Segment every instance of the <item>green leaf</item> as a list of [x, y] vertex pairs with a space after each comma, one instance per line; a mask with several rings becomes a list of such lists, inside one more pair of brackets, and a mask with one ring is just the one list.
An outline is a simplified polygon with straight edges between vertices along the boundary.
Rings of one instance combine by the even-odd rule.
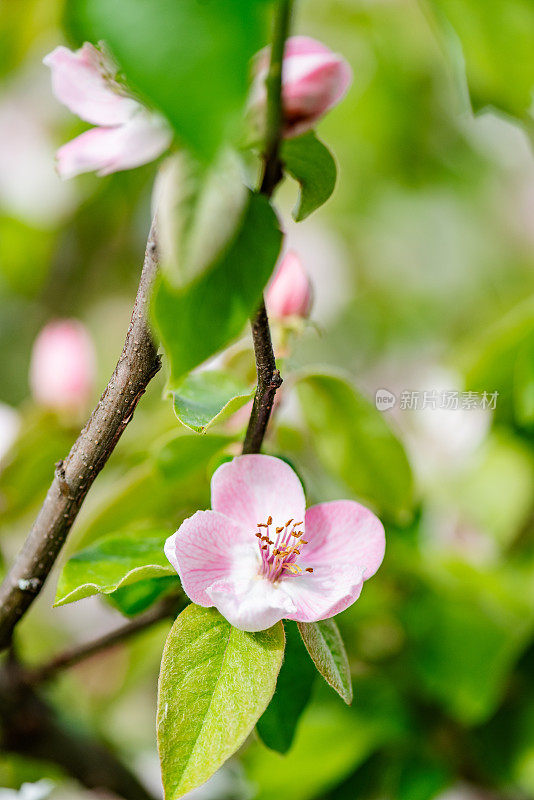
[[55, 606], [64, 605], [98, 593], [109, 594], [122, 587], [144, 579], [176, 574], [163, 553], [163, 546], [170, 531], [154, 530], [132, 532], [125, 531], [121, 534], [112, 534], [104, 537], [91, 546], [77, 553], [67, 561], [60, 576], [57, 590]]
[[124, 585], [107, 596], [107, 600], [122, 613], [127, 616], [134, 616], [149, 608], [155, 602], [168, 594], [176, 591], [181, 584], [177, 575], [166, 575], [161, 577], [148, 578], [129, 585]]
[[259, 301], [262, 291], [272, 272], [281, 246], [281, 235], [276, 217], [267, 199], [260, 195], [251, 193], [241, 224], [232, 243], [211, 268], [182, 290], [174, 289], [163, 277], [156, 289], [153, 304], [154, 323], [163, 343], [169, 360], [171, 389], [176, 389], [181, 378], [238, 336]]
[[165, 161], [158, 175], [158, 243], [164, 273], [173, 287], [178, 288], [185, 286], [212, 264], [234, 235], [248, 198], [248, 193], [243, 181], [243, 167], [235, 152], [225, 149], [214, 164], [207, 167], [196, 160], [185, 151], [181, 151]]
[[532, 32], [534, 28], [534, 6], [530, 0], [488, 0], [484, 3], [474, 0], [430, 0], [430, 6], [436, 13], [438, 24], [442, 25], [444, 18], [452, 24], [462, 42], [472, 103], [475, 109], [487, 106], [494, 106], [523, 119], [531, 106], [534, 81], [534, 61], [532, 57]]
[[337, 170], [335, 161], [329, 150], [312, 130], [302, 136], [285, 140], [282, 147], [282, 160], [286, 170], [300, 185], [299, 199], [292, 213], [294, 218], [297, 222], [303, 220], [327, 201], [333, 192], [336, 184]]
[[319, 672], [330, 686], [334, 689], [347, 704], [351, 704], [353, 696], [350, 672], [348, 660], [344, 645], [338, 628], [333, 618], [312, 623], [298, 623], [298, 627], [304, 643], [308, 652]]
[[220, 371], [204, 371], [187, 377], [173, 394], [174, 412], [182, 424], [198, 433], [205, 433], [212, 424], [223, 421], [234, 413], [252, 398], [254, 391], [243, 382], [230, 374]]
[[[410, 733], [409, 719], [391, 678], [384, 674], [379, 682], [376, 678], [362, 675], [359, 695], [351, 708], [341, 704], [327, 691], [321, 695], [322, 685], [317, 686], [316, 699], [308, 705], [299, 724], [294, 744], [284, 757], [258, 744], [253, 744], [242, 753], [248, 779], [257, 789], [254, 800], [279, 800], [287, 798], [294, 800], [312, 800], [331, 796], [329, 789], [336, 787], [375, 751], [386, 744], [398, 742], [405, 746]], [[342, 793], [337, 789], [332, 797], [360, 798], [362, 789], [358, 786], [355, 790]]]
[[263, 18], [268, 5], [262, 0], [209, 0], [202, 2], [195, 0], [112, 0], [70, 0], [67, 7], [68, 19], [80, 40], [84, 38], [94, 42], [103, 39], [110, 47], [132, 85], [150, 102], [160, 109], [174, 128], [180, 140], [205, 159], [210, 159], [225, 139], [236, 134], [248, 90], [249, 60], [263, 44]]
[[262, 740], [268, 747], [281, 753], [286, 753], [291, 747], [300, 717], [310, 698], [316, 673], [314, 666], [307, 653], [295, 622], [287, 621], [285, 625], [286, 644], [284, 661], [279, 674], [275, 693], [269, 705], [257, 723], [257, 730]]
[[411, 470], [404, 448], [392, 431], [381, 413], [346, 381], [338, 376], [310, 372], [303, 374], [298, 383], [298, 392], [306, 420], [313, 434], [313, 443], [325, 467], [359, 497], [376, 505], [380, 512], [404, 522], [409, 517], [413, 504], [413, 482]]
[[165, 480], [175, 485], [187, 478], [197, 480], [200, 474], [205, 473], [211, 460], [226, 446], [232, 441], [231, 437], [215, 435], [206, 436], [201, 438], [192, 434], [186, 434], [174, 438], [164, 444], [156, 455], [156, 463], [159, 471]]
[[284, 652], [284, 632], [282, 622], [267, 630], [256, 633], [246, 633], [231, 626], [216, 610], [190, 605], [177, 618], [169, 634], [163, 653], [159, 682], [157, 723], [159, 752], [166, 800], [175, 800], [207, 780], [243, 743], [273, 695]]

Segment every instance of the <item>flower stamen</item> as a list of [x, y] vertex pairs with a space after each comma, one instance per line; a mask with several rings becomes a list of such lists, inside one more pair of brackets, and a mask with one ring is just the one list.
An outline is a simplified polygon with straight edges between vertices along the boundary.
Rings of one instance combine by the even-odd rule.
[[307, 540], [303, 540], [304, 531], [299, 529], [304, 521], [296, 521], [292, 518], [283, 526], [276, 526], [274, 541], [269, 536], [269, 529], [273, 522], [273, 518], [270, 514], [265, 523], [257, 523], [258, 531], [254, 534], [257, 538], [261, 557], [261, 572], [269, 581], [274, 582], [285, 576], [296, 576], [302, 574], [304, 570], [309, 573], [314, 571], [310, 568], [304, 569], [295, 562], [296, 558], [301, 555], [301, 546], [307, 544]]

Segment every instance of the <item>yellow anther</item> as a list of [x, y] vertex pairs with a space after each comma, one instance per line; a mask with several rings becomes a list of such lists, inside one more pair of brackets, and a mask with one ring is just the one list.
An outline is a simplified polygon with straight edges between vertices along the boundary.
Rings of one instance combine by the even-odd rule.
[[309, 573], [313, 573], [313, 568], [308, 567], [305, 571]]
[[271, 525], [273, 520], [272, 521], [272, 516], [269, 516], [267, 520], [267, 524], [268, 526]]
[[302, 570], [298, 565], [294, 564], [287, 564], [283, 566], [283, 568], [287, 569], [294, 574], [299, 574], [303, 571]]

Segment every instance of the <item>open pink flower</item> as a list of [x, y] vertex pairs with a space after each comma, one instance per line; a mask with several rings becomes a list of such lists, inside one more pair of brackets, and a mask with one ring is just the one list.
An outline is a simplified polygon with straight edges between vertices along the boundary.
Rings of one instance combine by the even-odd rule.
[[[294, 137], [306, 132], [323, 116], [345, 96], [352, 79], [352, 71], [347, 61], [320, 42], [305, 36], [295, 36], [289, 38], [286, 43], [283, 63], [282, 86], [282, 95], [286, 137]], [[255, 80], [252, 89], [250, 105], [253, 109], [264, 110], [266, 102], [266, 92], [265, 81], [269, 66], [270, 48], [265, 48], [257, 55]]]
[[307, 317], [311, 308], [312, 294], [310, 280], [297, 254], [290, 250], [283, 257], [266, 292], [266, 304], [269, 314], [279, 319], [291, 317]]
[[82, 173], [96, 170], [101, 175], [132, 168], [149, 162], [158, 157], [170, 144], [172, 136], [166, 121], [159, 115], [151, 112], [129, 94], [116, 80], [116, 68], [110, 59], [90, 43], [85, 43], [76, 53], [63, 46], [58, 47], [43, 59], [43, 63], [51, 68], [53, 90], [56, 98], [82, 119], [97, 126], [82, 134], [59, 149], [57, 153], [57, 167], [61, 178], [69, 178]]
[[215, 606], [230, 623], [241, 630], [256, 631], [268, 628], [283, 618], [307, 622], [330, 618], [357, 601], [364, 582], [376, 572], [384, 556], [385, 538], [382, 523], [367, 509], [354, 501], [332, 501], [313, 506], [306, 511], [304, 492], [296, 473], [282, 460], [266, 455], [244, 455], [222, 465], [214, 473], [211, 484], [212, 510], [199, 511], [183, 522], [178, 531], [169, 537], [165, 545], [165, 554], [180, 576], [184, 590], [193, 602], [204, 607]]

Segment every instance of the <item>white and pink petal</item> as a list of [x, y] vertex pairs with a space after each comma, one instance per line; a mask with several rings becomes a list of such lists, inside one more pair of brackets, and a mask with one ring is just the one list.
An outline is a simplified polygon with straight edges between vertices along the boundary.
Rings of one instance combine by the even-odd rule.
[[98, 125], [114, 126], [126, 122], [141, 106], [136, 100], [120, 93], [111, 84], [110, 77], [105, 75], [104, 55], [90, 43], [85, 43], [79, 50], [74, 52], [63, 46], [57, 47], [43, 59], [43, 63], [51, 68], [52, 86], [56, 98], [80, 118], [90, 123]]
[[307, 543], [302, 557], [307, 566], [314, 568], [319, 565], [348, 563], [361, 570], [364, 581], [372, 576], [379, 567], [383, 559], [385, 550], [385, 535], [383, 526], [379, 519], [368, 509], [356, 502], [347, 500], [341, 500], [318, 504], [307, 509], [305, 518]]
[[296, 610], [296, 606], [292, 599], [285, 590], [283, 583], [274, 584], [256, 573], [244, 581], [227, 579], [218, 581], [208, 588], [207, 593], [220, 613], [235, 627], [244, 631], [253, 632], [267, 629], [283, 618], [289, 618]]
[[301, 482], [292, 468], [281, 459], [264, 455], [245, 455], [236, 458], [220, 466], [213, 475], [211, 485], [212, 508], [234, 520], [247, 529], [252, 535], [257, 529], [258, 523], [266, 523], [269, 517], [273, 519], [271, 533], [278, 526], [284, 526], [291, 518], [296, 522], [304, 521], [305, 499]]
[[63, 178], [69, 178], [86, 172], [95, 171], [101, 176], [139, 166], [155, 159], [170, 145], [171, 135], [165, 123], [158, 117], [141, 110], [125, 124], [114, 127], [96, 127], [80, 135], [59, 149], [57, 153], [57, 167], [59, 175]]
[[185, 520], [177, 531], [167, 539], [164, 549], [166, 556], [179, 575], [184, 590], [190, 599], [199, 605], [207, 607], [215, 605], [207, 591], [210, 586], [222, 580], [231, 580], [237, 586], [247, 587], [250, 577], [257, 574], [259, 566], [259, 558], [254, 538], [238, 524], [216, 511], [197, 511], [193, 516]]
[[329, 618], [344, 610], [358, 599], [363, 586], [362, 569], [353, 564], [340, 562], [336, 564], [323, 564], [315, 567], [313, 573], [303, 572], [296, 576], [287, 577], [283, 580], [282, 585], [285, 592], [292, 600], [295, 606], [295, 611], [287, 615], [288, 619], [303, 622], [311, 622]]

